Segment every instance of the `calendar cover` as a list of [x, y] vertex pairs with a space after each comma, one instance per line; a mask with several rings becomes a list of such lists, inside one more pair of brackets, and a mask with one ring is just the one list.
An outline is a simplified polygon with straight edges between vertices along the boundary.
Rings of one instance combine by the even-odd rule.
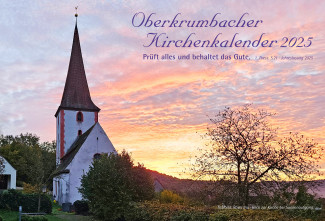
[[[189, 160], [198, 154], [198, 148], [205, 146], [204, 134], [211, 125], [211, 119], [227, 107], [234, 109], [249, 104], [257, 110], [262, 109], [275, 114], [270, 121], [280, 136], [296, 132], [311, 139], [320, 146], [324, 146], [325, 117], [324, 32], [325, 17], [324, 13], [325, 5], [323, 1], [212, 1], [113, 1], [4, 1], [0, 3], [0, 48], [1, 52], [0, 67], [0, 131], [4, 136], [31, 133], [39, 136], [41, 142], [56, 140], [60, 138], [57, 131], [57, 114], [65, 88], [75, 33], [77, 27], [86, 79], [92, 101], [100, 110], [97, 120], [118, 152], [129, 151], [135, 162], [143, 163], [146, 168], [179, 178], [190, 178], [187, 172]], [[325, 164], [323, 158], [317, 162], [320, 172], [324, 172]], [[316, 173], [314, 179], [324, 179], [323, 174]]]

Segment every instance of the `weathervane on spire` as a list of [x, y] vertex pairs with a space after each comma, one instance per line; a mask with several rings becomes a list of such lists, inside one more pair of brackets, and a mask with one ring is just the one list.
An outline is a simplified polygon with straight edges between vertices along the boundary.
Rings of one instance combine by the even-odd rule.
[[76, 6], [75, 8], [76, 12], [75, 14], [76, 20], [78, 16], [77, 9], [78, 11], [78, 6]]

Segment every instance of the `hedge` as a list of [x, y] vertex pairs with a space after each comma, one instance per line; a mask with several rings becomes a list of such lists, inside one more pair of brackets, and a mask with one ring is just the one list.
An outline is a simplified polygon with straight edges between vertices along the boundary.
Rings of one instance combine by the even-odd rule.
[[[132, 207], [129, 211], [129, 213], [125, 215], [123, 220], [130, 221], [244, 221], [242, 220], [249, 221], [295, 221], [299, 220], [301, 221], [306, 220], [310, 221], [310, 219], [297, 215], [293, 217], [280, 210], [250, 210], [228, 209], [218, 209], [217, 207], [201, 206], [196, 206], [173, 204], [165, 204], [157, 202], [152, 201], [148, 202], [144, 202], [138, 203]], [[313, 220], [324, 220], [319, 216], [317, 217], [313, 217]]]
[[[0, 195], [0, 209], [7, 209], [15, 211], [19, 211], [19, 206], [22, 206], [23, 212], [27, 212], [28, 213], [33, 212], [37, 212], [38, 206], [38, 200], [39, 196], [36, 194], [23, 194], [22, 192], [12, 189], [11, 189], [7, 191], [3, 191]], [[43, 194], [41, 196], [41, 209], [40, 207], [41, 212], [50, 213], [52, 212], [52, 204], [51, 199], [47, 196]]]
[[83, 200], [79, 200], [75, 201], [73, 205], [74, 205], [74, 209], [76, 214], [87, 215], [88, 215], [89, 211], [89, 206], [87, 201]]
[[24, 215], [24, 217], [23, 215], [21, 221], [48, 221], [48, 219], [44, 216], [28, 216]]

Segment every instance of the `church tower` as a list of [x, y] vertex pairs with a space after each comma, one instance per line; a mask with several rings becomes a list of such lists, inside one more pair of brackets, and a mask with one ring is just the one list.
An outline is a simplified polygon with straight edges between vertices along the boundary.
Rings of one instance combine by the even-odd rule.
[[57, 138], [56, 157], [56, 170], [52, 173], [53, 181], [53, 198], [61, 205], [66, 204], [71, 205], [77, 200], [83, 199], [79, 191], [82, 175], [86, 174], [94, 159], [98, 159], [103, 155], [115, 154], [117, 153], [106, 133], [98, 121], [98, 114], [100, 110], [93, 102], [91, 98], [86, 77], [81, 50], [77, 25], [77, 22], [75, 26], [71, 54], [67, 76], [65, 85], [60, 105], [57, 110], [55, 115], [56, 119], [56, 134]]
[[100, 110], [93, 102], [91, 98], [86, 77], [83, 61], [80, 44], [78, 30], [76, 22], [69, 66], [65, 86], [60, 105], [57, 110], [55, 115], [56, 119], [57, 148], [56, 149], [56, 164], [58, 165], [61, 159], [68, 151], [71, 146], [77, 138], [98, 122], [98, 113]]

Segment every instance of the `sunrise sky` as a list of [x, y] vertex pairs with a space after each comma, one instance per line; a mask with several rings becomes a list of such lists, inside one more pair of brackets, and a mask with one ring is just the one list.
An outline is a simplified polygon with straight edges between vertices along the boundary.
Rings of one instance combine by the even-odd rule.
[[[208, 124], [208, 116], [212, 116], [226, 106], [234, 107], [247, 103], [253, 103], [256, 107], [264, 108], [277, 113], [275, 121], [281, 132], [297, 131], [315, 139], [320, 145], [325, 145], [325, 58], [325, 1], [191, 1], [152, 1], [146, 0], [130, 2], [117, 1], [0, 1], [0, 133], [7, 135], [29, 132], [36, 134], [44, 141], [55, 140], [55, 113], [60, 103], [67, 72], [75, 22], [74, 7], [78, 4], [78, 26], [84, 62], [92, 99], [101, 109], [99, 120], [117, 150], [125, 149], [131, 152], [134, 160], [144, 163], [145, 167], [178, 177], [190, 157], [202, 143], [200, 135], [204, 133]], [[313, 44], [308, 48], [168, 48], [144, 47], [149, 32], [166, 32], [171, 39], [181, 39], [193, 32], [201, 39], [212, 39], [221, 31], [225, 37], [239, 33], [243, 39], [253, 39], [259, 37], [261, 33], [266, 33], [267, 38], [281, 40], [283, 36], [294, 37], [313, 37]], [[131, 21], [134, 14], [141, 11], [146, 14], [155, 13], [157, 18], [171, 20], [177, 13], [181, 13], [181, 19], [211, 19], [215, 13], [221, 13], [221, 19], [237, 19], [245, 12], [249, 13], [248, 18], [264, 21], [258, 28], [155, 28], [133, 27]], [[246, 54], [252, 57], [259, 56], [313, 56], [313, 60], [305, 61], [255, 61], [221, 61], [143, 61], [143, 53], [183, 55], [193, 54]], [[325, 159], [322, 167], [325, 171]]]

